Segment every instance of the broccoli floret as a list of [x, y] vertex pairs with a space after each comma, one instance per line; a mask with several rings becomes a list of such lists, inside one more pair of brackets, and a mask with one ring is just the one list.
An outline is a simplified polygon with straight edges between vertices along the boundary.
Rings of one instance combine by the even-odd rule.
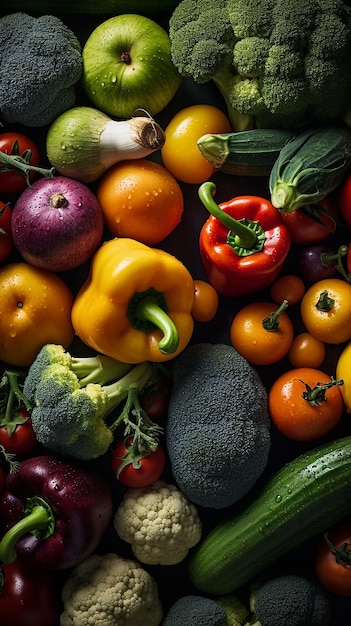
[[331, 609], [330, 603], [324, 591], [317, 583], [302, 576], [289, 574], [276, 577], [254, 587], [251, 593], [250, 606], [261, 626], [281, 626], [285, 625], [292, 626], [330, 626]]
[[188, 595], [180, 598], [172, 605], [162, 623], [162, 626], [183, 626], [186, 624], [191, 624], [191, 626], [226, 626], [227, 622], [225, 612], [214, 600], [196, 595]]
[[212, 2], [200, 0], [182, 0], [171, 15], [169, 28], [172, 60], [181, 75], [192, 78], [199, 83], [213, 80], [225, 99], [234, 131], [252, 127], [298, 127], [310, 122], [324, 123], [341, 118], [346, 114], [351, 98], [351, 9], [341, 0], [296, 0], [292, 3], [280, 0], [227, 0], [214, 9]]
[[223, 344], [200, 343], [189, 346], [171, 362], [172, 392], [170, 400], [166, 430], [167, 448], [174, 478], [180, 489], [191, 501], [202, 507], [219, 508], [228, 507], [246, 495], [254, 485], [266, 466], [270, 447], [270, 423], [266, 390], [256, 370], [233, 347]]
[[0, 20], [0, 79], [1, 89], [0, 118], [11, 123], [19, 123], [27, 126], [36, 127], [48, 125], [59, 115], [73, 106], [75, 102], [75, 86], [82, 74], [82, 63], [81, 46], [76, 36], [57, 16], [45, 15], [34, 17], [25, 13], [19, 12], [3, 16]]
[[[47, 448], [83, 460], [93, 459], [105, 453], [113, 440], [113, 434], [118, 425], [123, 424], [125, 436], [135, 437], [143, 453], [156, 449], [160, 433], [162, 429], [151, 421], [141, 407], [138, 398], [139, 391], [155, 381], [155, 365], [146, 362], [134, 366], [103, 356], [79, 358], [74, 357], [61, 346], [47, 343], [40, 351], [29, 369], [23, 385], [23, 393], [33, 407], [31, 412], [32, 424], [37, 440]], [[125, 401], [124, 408], [118, 417], [110, 424], [105, 421], [114, 409], [119, 406]], [[140, 450], [136, 445], [136, 454]]]

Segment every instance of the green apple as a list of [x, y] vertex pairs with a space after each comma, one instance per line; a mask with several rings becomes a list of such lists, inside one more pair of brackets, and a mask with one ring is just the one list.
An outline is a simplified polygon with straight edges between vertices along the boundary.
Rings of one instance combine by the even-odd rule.
[[108, 19], [95, 28], [84, 45], [82, 53], [83, 61], [83, 73], [82, 80], [85, 91], [92, 102], [98, 109], [112, 116], [126, 119], [135, 115], [141, 109], [153, 116], [167, 106], [175, 94], [181, 82], [181, 78], [171, 60], [169, 35], [161, 26], [151, 19], [137, 14], [123, 14]]

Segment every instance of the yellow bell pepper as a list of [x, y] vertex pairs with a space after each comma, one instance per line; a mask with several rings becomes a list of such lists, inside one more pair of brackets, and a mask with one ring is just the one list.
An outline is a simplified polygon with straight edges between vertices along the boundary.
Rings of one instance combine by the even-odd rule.
[[78, 337], [87, 345], [97, 351], [126, 363], [136, 364], [145, 361], [162, 362], [173, 358], [185, 348], [191, 339], [194, 323], [191, 311], [194, 300], [194, 280], [182, 262], [163, 250], [152, 248], [133, 239], [127, 238], [114, 238], [104, 243], [95, 254], [92, 260], [89, 276], [76, 296], [72, 310], [72, 323]]

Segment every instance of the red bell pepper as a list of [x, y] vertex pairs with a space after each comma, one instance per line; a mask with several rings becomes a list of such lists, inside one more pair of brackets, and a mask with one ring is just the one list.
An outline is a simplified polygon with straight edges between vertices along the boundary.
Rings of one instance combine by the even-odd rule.
[[29, 565], [50, 569], [61, 570], [73, 567], [93, 552], [101, 539], [111, 520], [113, 512], [113, 504], [112, 491], [108, 483], [99, 474], [54, 456], [50, 455], [29, 458], [21, 462], [18, 470], [7, 475], [6, 488], [0, 501], [0, 514], [1, 530], [6, 532], [0, 542], [0, 562], [7, 563], [13, 562], [18, 558]]
[[199, 245], [201, 258], [205, 272], [210, 283], [222, 296], [239, 297], [257, 292], [269, 286], [277, 277], [288, 254], [291, 242], [289, 232], [276, 208], [267, 199], [256, 196], [238, 196], [217, 206], [213, 198], [216, 188], [213, 182], [204, 182], [199, 189], [199, 196], [203, 204], [211, 214], [200, 231]]

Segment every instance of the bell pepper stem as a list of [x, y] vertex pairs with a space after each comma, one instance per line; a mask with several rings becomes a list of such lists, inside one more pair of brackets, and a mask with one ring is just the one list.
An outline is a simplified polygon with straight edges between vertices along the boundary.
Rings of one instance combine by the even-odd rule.
[[0, 562], [7, 563], [11, 563], [15, 561], [17, 557], [16, 548], [17, 541], [24, 535], [31, 532], [41, 540], [45, 539], [54, 533], [54, 516], [50, 506], [41, 498], [36, 496], [27, 500], [27, 505], [24, 517], [13, 525], [5, 534], [0, 541]]
[[161, 308], [154, 297], [150, 296], [145, 296], [136, 303], [135, 314], [138, 319], [142, 321], [150, 322], [162, 331], [163, 335], [158, 344], [159, 349], [162, 354], [173, 354], [177, 350], [179, 343], [179, 333], [174, 323], [166, 312]]
[[207, 181], [201, 185], [198, 191], [199, 197], [206, 209], [216, 218], [227, 227], [230, 231], [236, 235], [237, 243], [242, 247], [248, 249], [255, 247], [257, 240], [257, 235], [250, 227], [232, 217], [220, 208], [213, 199], [216, 189], [216, 185], [212, 182]]

